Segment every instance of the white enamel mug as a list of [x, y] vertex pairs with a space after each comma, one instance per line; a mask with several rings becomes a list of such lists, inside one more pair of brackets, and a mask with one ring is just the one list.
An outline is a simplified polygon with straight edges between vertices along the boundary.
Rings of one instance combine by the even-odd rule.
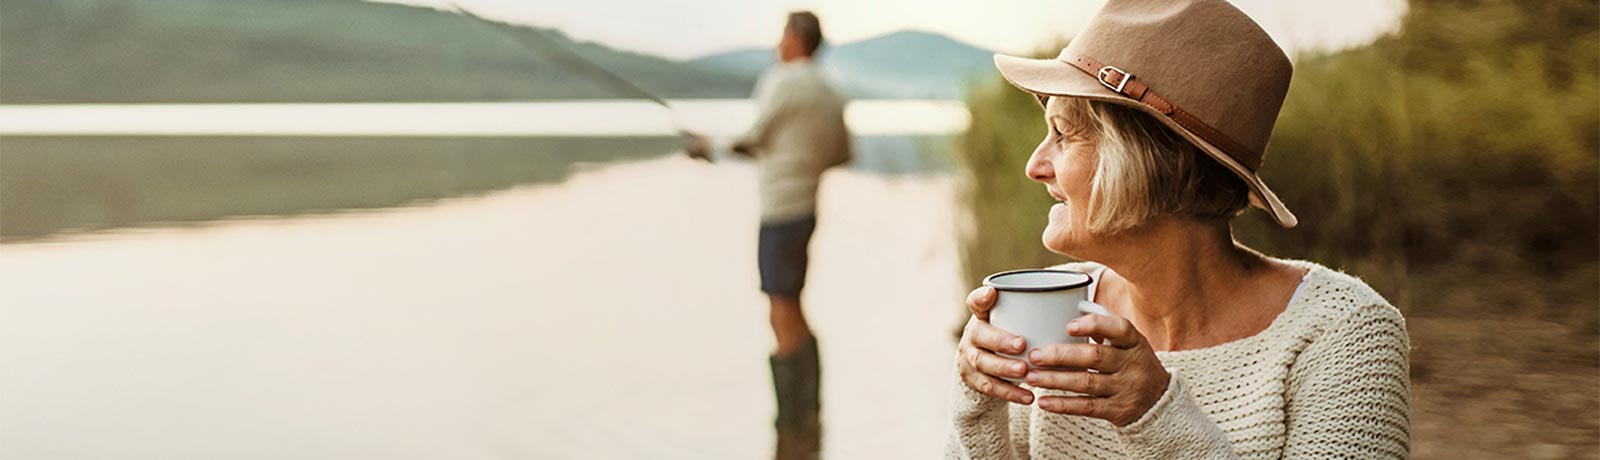
[[[989, 318], [992, 325], [1025, 338], [1027, 349], [1021, 355], [1001, 354], [1008, 357], [1025, 360], [1026, 353], [1040, 346], [1063, 343], [1087, 343], [1088, 338], [1068, 336], [1066, 328], [1071, 321], [1085, 314], [1110, 315], [1105, 308], [1087, 299], [1087, 288], [1092, 282], [1090, 275], [1075, 271], [1047, 269], [1025, 269], [997, 273], [984, 278], [983, 284], [997, 290], [997, 298]], [[1020, 383], [1021, 379], [1008, 379]], [[1031, 370], [1034, 364], [1027, 363]]]

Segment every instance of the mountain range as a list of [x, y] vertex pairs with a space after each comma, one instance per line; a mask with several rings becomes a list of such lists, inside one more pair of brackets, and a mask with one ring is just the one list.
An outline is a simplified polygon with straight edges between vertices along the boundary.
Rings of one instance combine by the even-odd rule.
[[[819, 53], [819, 63], [825, 67], [843, 89], [853, 97], [958, 99], [963, 96], [970, 79], [992, 72], [992, 51], [967, 44], [936, 33], [921, 31], [901, 31], [834, 47], [824, 47]], [[775, 62], [773, 51], [763, 49], [747, 49], [707, 56], [690, 61], [694, 64], [741, 73], [758, 73]]]
[[[494, 101], [617, 98], [635, 96], [603, 81], [569, 57], [572, 52], [629, 80], [645, 90], [669, 98], [747, 97], [759, 73], [773, 62], [771, 50], [745, 49], [687, 60], [674, 60], [573, 39], [554, 29], [488, 22], [429, 8], [351, 0], [6, 0], [0, 7], [0, 103], [424, 102], [433, 101]], [[825, 48], [819, 60], [849, 95], [859, 98], [961, 98], [972, 77], [991, 74], [990, 52], [931, 32], [905, 31]]]

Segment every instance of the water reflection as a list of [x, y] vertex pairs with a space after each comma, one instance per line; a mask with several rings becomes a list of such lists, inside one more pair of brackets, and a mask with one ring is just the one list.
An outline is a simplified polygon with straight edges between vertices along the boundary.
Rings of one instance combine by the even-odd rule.
[[[665, 459], [758, 458], [770, 455], [772, 407], [766, 360], [770, 339], [754, 266], [756, 209], [754, 168], [661, 158], [581, 169], [556, 185], [525, 186], [426, 206], [333, 216], [231, 221], [193, 229], [153, 229], [34, 244], [6, 245], [0, 258], [0, 458], [579, 459]], [[824, 358], [828, 459], [937, 457], [943, 439], [954, 322], [960, 299], [951, 226], [951, 181], [946, 175], [887, 175], [838, 170], [824, 178], [806, 302]], [[288, 167], [277, 176], [358, 196], [355, 177], [377, 190], [424, 188], [429, 171], [493, 171], [489, 166], [405, 168], [361, 163], [391, 158], [376, 154], [346, 158], [338, 176]], [[224, 203], [299, 197], [290, 185], [225, 184], [246, 176], [218, 164], [184, 163], [198, 154], [170, 160], [206, 180], [204, 190], [245, 191], [214, 201]], [[162, 180], [132, 187], [151, 201], [195, 178], [159, 176]]]
[[[0, 242], [13, 243], [65, 232], [153, 225], [189, 224], [239, 216], [282, 216], [411, 205], [452, 197], [480, 194], [519, 185], [558, 182], [584, 166], [670, 155], [681, 143], [676, 137], [567, 138], [181, 137], [0, 137]], [[856, 169], [891, 175], [916, 174], [947, 171], [949, 136], [868, 136], [858, 138]]]

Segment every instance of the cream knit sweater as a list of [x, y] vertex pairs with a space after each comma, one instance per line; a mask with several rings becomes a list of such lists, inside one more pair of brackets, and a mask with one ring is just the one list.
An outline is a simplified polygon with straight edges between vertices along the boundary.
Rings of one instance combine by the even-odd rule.
[[[1142, 418], [1120, 429], [1103, 420], [1050, 413], [1029, 405], [1018, 405], [974, 391], [957, 378], [953, 404], [953, 430], [946, 458], [999, 459], [1095, 459], [1330, 458], [1371, 459], [1405, 458], [1409, 455], [1410, 425], [1409, 341], [1402, 315], [1370, 287], [1355, 278], [1309, 262], [1288, 261], [1309, 271], [1289, 305], [1265, 330], [1253, 336], [1207, 348], [1156, 353], [1172, 375], [1167, 391]], [[1091, 273], [1101, 266], [1071, 263], [1067, 268]], [[1064, 394], [1060, 391], [1035, 389], [1038, 394]]]
[[759, 182], [760, 221], [765, 224], [784, 222], [814, 214], [821, 175], [826, 169], [849, 162], [852, 154], [850, 136], [844, 117], [847, 101], [844, 95], [833, 88], [818, 65], [808, 59], [794, 62], [777, 64], [762, 75], [752, 96], [760, 110], [756, 120], [745, 134], [734, 142], [755, 147]]

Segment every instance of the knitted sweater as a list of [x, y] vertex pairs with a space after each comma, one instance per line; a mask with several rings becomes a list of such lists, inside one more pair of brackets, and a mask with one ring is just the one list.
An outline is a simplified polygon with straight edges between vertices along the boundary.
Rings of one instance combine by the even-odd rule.
[[[953, 428], [946, 458], [999, 459], [1095, 459], [1128, 458], [1148, 459], [1405, 458], [1409, 455], [1410, 423], [1409, 341], [1402, 315], [1362, 281], [1311, 262], [1287, 261], [1309, 271], [1287, 308], [1267, 328], [1253, 336], [1206, 348], [1156, 353], [1172, 376], [1165, 394], [1138, 420], [1119, 429], [1105, 420], [1047, 412], [1030, 405], [1018, 405], [974, 391], [957, 378], [953, 402]], [[1101, 266], [1080, 262], [1065, 268], [1091, 273]], [[1038, 395], [1069, 394], [1055, 390], [1033, 389]]]
[[756, 121], [735, 143], [755, 147], [759, 182], [760, 221], [764, 224], [791, 221], [814, 213], [821, 176], [826, 169], [849, 162], [852, 153], [848, 128], [845, 122], [846, 98], [832, 87], [817, 64], [803, 60], [789, 63], [780, 63], [764, 73], [758, 82], [754, 95], [759, 111]]

